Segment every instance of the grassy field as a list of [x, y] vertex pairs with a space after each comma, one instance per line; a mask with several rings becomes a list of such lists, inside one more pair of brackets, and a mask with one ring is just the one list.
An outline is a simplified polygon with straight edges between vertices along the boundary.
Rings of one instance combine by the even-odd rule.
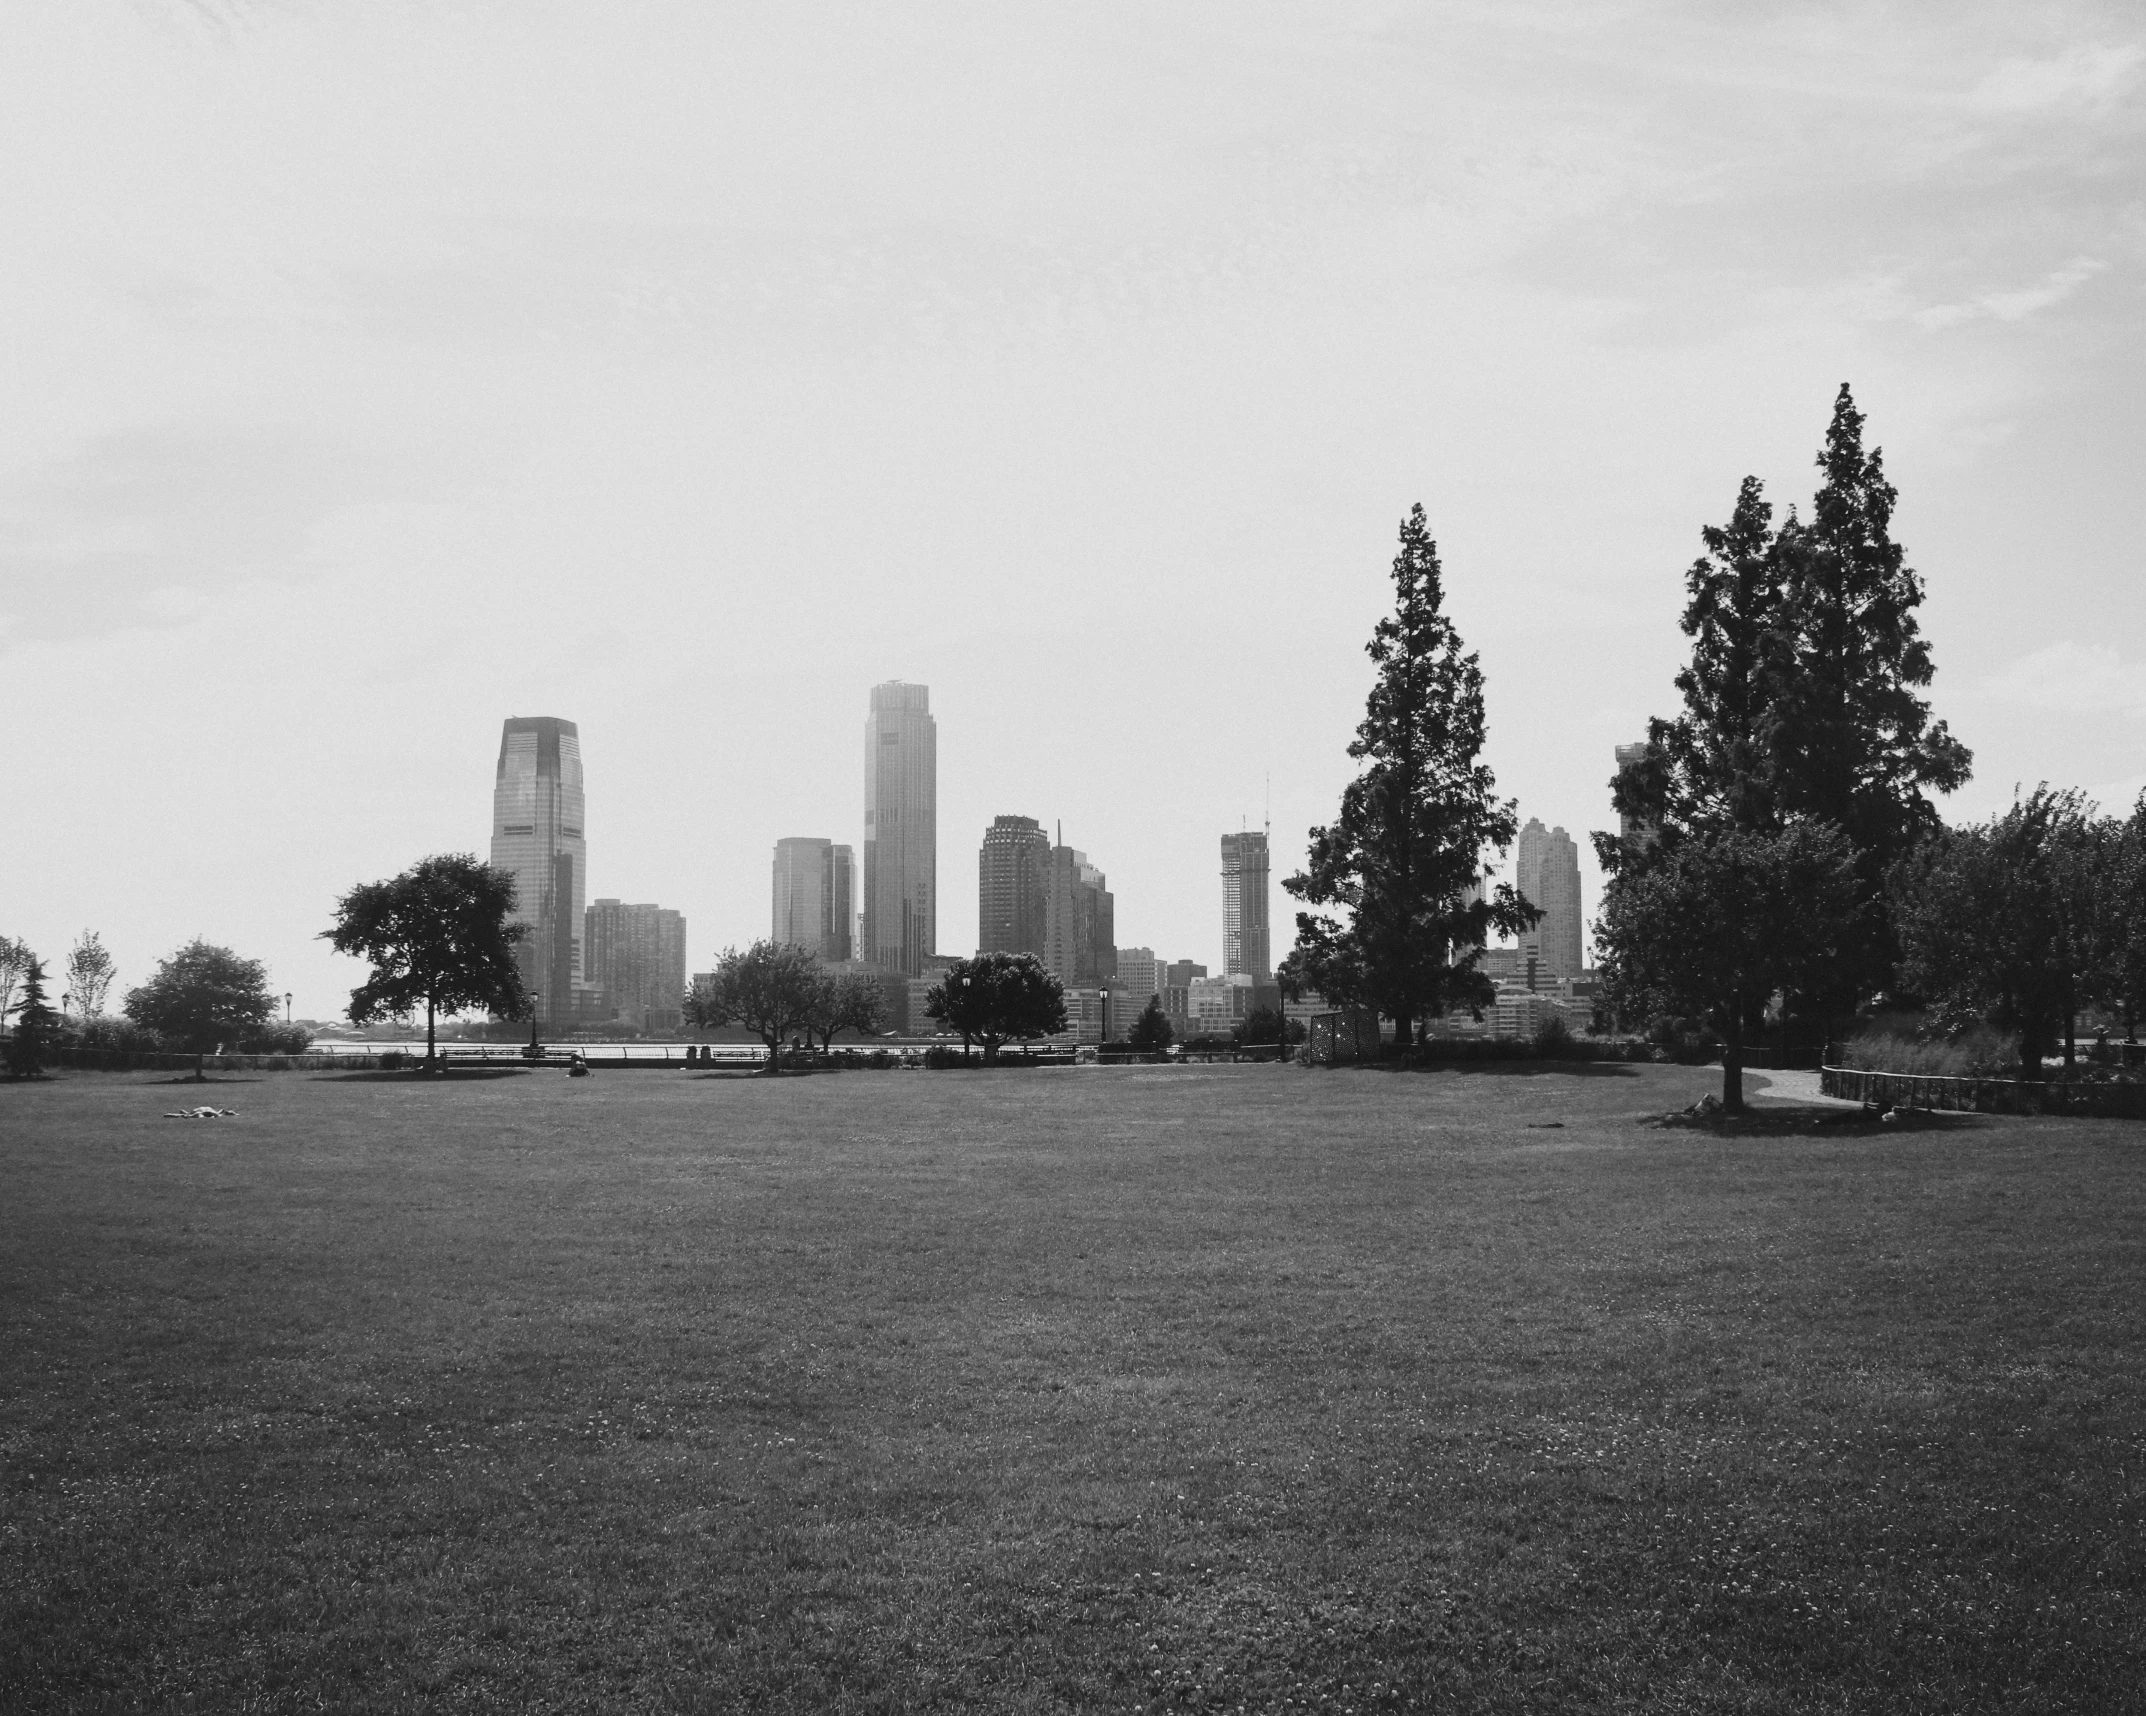
[[[0, 1708], [34, 1710], [1218, 1710], [2129, 1711], [2146, 1697], [2146, 1126], [1972, 1118], [1913, 1133], [1863, 1126], [1729, 1139], [1642, 1123], [1716, 1086], [1706, 1069], [1571, 1066], [1406, 1074], [1222, 1066], [744, 1080], [655, 1073], [420, 1080], [291, 1074], [193, 1088], [94, 1074], [0, 1091]], [[241, 1111], [208, 1124], [159, 1118], [202, 1099]]]

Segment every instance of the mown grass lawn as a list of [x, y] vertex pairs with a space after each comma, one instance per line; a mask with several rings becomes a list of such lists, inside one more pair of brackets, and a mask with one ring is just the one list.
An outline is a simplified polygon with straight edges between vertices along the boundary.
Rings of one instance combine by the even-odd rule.
[[[1640, 1124], [1714, 1087], [1714, 1073], [1658, 1067], [1409, 1074], [1219, 1067], [729, 1079], [626, 1073], [445, 1082], [277, 1075], [197, 1089], [97, 1074], [0, 1091], [0, 1706], [11, 1710], [1233, 1710], [2122, 1711], [2146, 1699], [2146, 1126], [2010, 1120], [1728, 1139]], [[183, 1123], [160, 1111], [204, 1099], [239, 1109], [236, 1121]]]

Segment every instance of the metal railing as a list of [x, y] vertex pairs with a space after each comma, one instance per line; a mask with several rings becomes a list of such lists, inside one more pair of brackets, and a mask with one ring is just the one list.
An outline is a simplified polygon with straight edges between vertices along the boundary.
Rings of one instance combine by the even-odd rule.
[[2053, 1114], [2146, 1119], [2146, 1084], [2049, 1082], [1888, 1072], [1832, 1065], [1830, 1061], [1820, 1069], [1823, 1094], [1876, 1107], [1943, 1112], [1970, 1112], [2011, 1114]]

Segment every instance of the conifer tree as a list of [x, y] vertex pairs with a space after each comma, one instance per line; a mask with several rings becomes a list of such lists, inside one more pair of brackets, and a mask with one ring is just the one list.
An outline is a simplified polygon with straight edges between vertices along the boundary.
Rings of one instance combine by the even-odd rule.
[[1652, 851], [1666, 851], [1704, 830], [1778, 831], [1771, 746], [1780, 664], [1781, 572], [1771, 525], [1772, 510], [1758, 477], [1744, 478], [1728, 526], [1702, 528], [1706, 553], [1687, 570], [1687, 603], [1680, 626], [1694, 640], [1690, 660], [1674, 681], [1685, 703], [1677, 718], [1651, 720], [1646, 756], [1621, 771], [1612, 786], [1616, 808], [1649, 830], [1638, 852], [1626, 854], [1615, 836], [1596, 835], [1598, 855], [1610, 874]]
[[14, 1006], [14, 1027], [7, 1040], [6, 1057], [11, 1078], [40, 1077], [59, 1023], [45, 995], [45, 973], [42, 961], [29, 957], [23, 967], [21, 999]]
[[1769, 750], [1780, 811], [1838, 825], [1855, 845], [1864, 902], [1862, 933], [1850, 944], [1862, 950], [1834, 995], [1812, 999], [1816, 1010], [1836, 1010], [1889, 985], [1897, 956], [1883, 884], [1890, 865], [1941, 824], [1928, 792], [1951, 792], [1969, 779], [1971, 754], [1930, 711], [1920, 691], [1931, 683], [1935, 669], [1916, 617], [1924, 587], [1890, 532], [1897, 492], [1885, 477], [1881, 449], [1863, 450], [1864, 419], [1844, 382], [1817, 464], [1824, 476], [1808, 525], [1789, 519], [1775, 548], [1781, 571], [1780, 665]]
[[1394, 566], [1395, 612], [1379, 621], [1366, 651], [1379, 670], [1349, 754], [1362, 768], [1345, 789], [1335, 823], [1311, 829], [1306, 869], [1284, 882], [1287, 891], [1316, 910], [1297, 913], [1297, 949], [1288, 962], [1288, 978], [1344, 1006], [1362, 1005], [1396, 1021], [1401, 1047], [1413, 1044], [1417, 1021], [1488, 1003], [1494, 990], [1476, 966], [1490, 928], [1520, 934], [1542, 915], [1505, 883], [1486, 893], [1485, 851], [1504, 852], [1517, 834], [1514, 803], [1496, 798], [1494, 776], [1480, 758], [1486, 730], [1480, 667], [1443, 610], [1442, 568], [1420, 504], [1402, 524]]

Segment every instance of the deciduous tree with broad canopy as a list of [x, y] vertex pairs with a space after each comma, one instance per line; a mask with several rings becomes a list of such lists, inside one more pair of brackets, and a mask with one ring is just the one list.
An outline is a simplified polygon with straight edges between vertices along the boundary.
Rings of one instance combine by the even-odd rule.
[[1647, 866], [1621, 872], [1608, 892], [1594, 936], [1611, 1005], [1626, 1015], [1665, 1013], [1704, 1016], [1723, 1040], [1723, 1107], [1731, 1113], [1743, 1111], [1742, 1068], [1749, 1021], [1780, 990], [1824, 980], [1842, 956], [1842, 940], [1854, 922], [1857, 887], [1853, 847], [1833, 825], [1798, 819], [1777, 834], [1712, 829], [1676, 845]]
[[0, 1025], [4, 1023], [14, 1010], [14, 992], [36, 957], [26, 943], [0, 934]]
[[806, 1028], [818, 1038], [823, 1054], [830, 1048], [833, 1036], [846, 1029], [863, 1036], [871, 1036], [885, 1029], [887, 1010], [885, 990], [880, 978], [864, 972], [837, 973], [821, 970]]
[[1339, 1007], [1364, 1007], [1396, 1020], [1401, 1047], [1413, 1044], [1417, 1022], [1462, 1008], [1478, 1012], [1494, 998], [1493, 985], [1476, 967], [1492, 928], [1517, 936], [1542, 916], [1508, 884], [1487, 887], [1486, 853], [1507, 850], [1517, 831], [1514, 803], [1496, 798], [1494, 776], [1480, 756], [1486, 734], [1482, 674], [1443, 609], [1442, 569], [1420, 504], [1404, 520], [1394, 565], [1395, 613], [1379, 621], [1366, 651], [1379, 671], [1348, 754], [1360, 764], [1333, 825], [1311, 829], [1306, 869], [1284, 881], [1284, 889], [1315, 910], [1297, 913], [1297, 946], [1286, 963], [1286, 987], [1311, 988]]
[[84, 930], [70, 953], [65, 974], [68, 992], [77, 1015], [86, 1022], [102, 1014], [105, 996], [115, 976], [115, 962], [97, 932]]
[[2080, 997], [2101, 989], [2110, 945], [2099, 928], [2102, 847], [2116, 848], [2095, 825], [2090, 807], [2076, 791], [2053, 791], [2044, 785], [1985, 823], [1939, 832], [1897, 863], [1890, 879], [1907, 983], [1952, 1016], [1981, 1015], [2001, 1029], [2018, 1032], [2021, 1077], [2031, 1082], [2043, 1078], [2043, 1057], [2063, 1038]]
[[352, 888], [337, 903], [335, 925], [321, 934], [338, 952], [369, 960], [372, 975], [352, 992], [347, 1014], [353, 1024], [405, 1016], [421, 1004], [426, 1012], [427, 1066], [435, 1065], [437, 1014], [482, 1008], [503, 1019], [521, 1018], [529, 1008], [514, 949], [528, 928], [508, 921], [517, 901], [514, 877], [464, 852], [427, 857], [397, 877]]
[[760, 1037], [769, 1050], [766, 1072], [779, 1075], [782, 1047], [811, 1024], [825, 974], [813, 953], [801, 946], [761, 939], [742, 951], [734, 947], [724, 950], [714, 971], [695, 979], [685, 998], [685, 1016], [698, 1027], [717, 1028], [736, 1022]]
[[126, 992], [126, 1015], [196, 1057], [195, 1080], [204, 1082], [203, 1057], [223, 1043], [270, 1020], [276, 1007], [263, 964], [197, 938], [160, 963], [146, 984]]
[[990, 952], [954, 962], [927, 993], [925, 1013], [981, 1045], [985, 1064], [995, 1063], [1004, 1042], [1053, 1036], [1068, 1029], [1062, 984], [1031, 954]]

